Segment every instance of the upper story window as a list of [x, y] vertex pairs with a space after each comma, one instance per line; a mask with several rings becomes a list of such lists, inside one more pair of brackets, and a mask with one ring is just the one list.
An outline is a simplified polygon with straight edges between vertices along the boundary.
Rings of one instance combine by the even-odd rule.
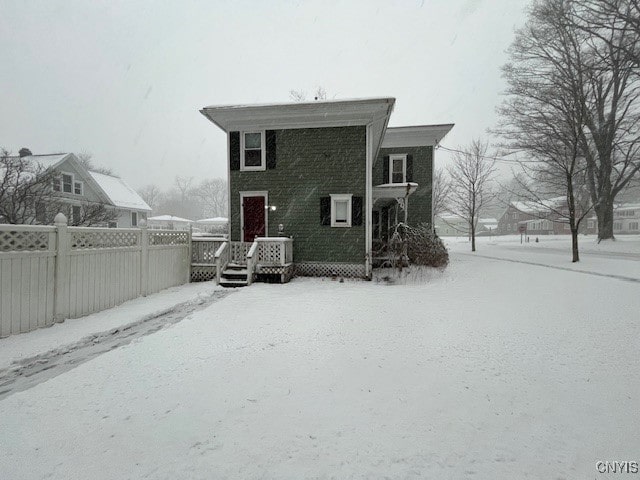
[[61, 175], [54, 178], [52, 184], [52, 188], [54, 192], [61, 192], [78, 195], [83, 195], [83, 183], [79, 181], [75, 181], [73, 173], [62, 173]]
[[257, 132], [243, 132], [241, 136], [241, 170], [265, 170], [265, 137], [264, 132], [259, 131]]
[[406, 175], [407, 155], [389, 155], [389, 163], [389, 183], [406, 183]]
[[72, 193], [73, 177], [71, 174], [62, 174], [62, 191], [65, 193]]

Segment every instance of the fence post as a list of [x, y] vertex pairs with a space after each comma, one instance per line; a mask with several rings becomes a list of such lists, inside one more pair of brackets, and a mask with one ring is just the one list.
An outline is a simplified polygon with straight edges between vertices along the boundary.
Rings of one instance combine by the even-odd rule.
[[193, 249], [192, 240], [192, 226], [190, 223], [189, 228], [188, 238], [187, 261], [187, 275], [185, 284], [186, 283], [190, 283], [191, 279], [192, 257], [192, 247]]
[[56, 228], [56, 234], [57, 238], [56, 245], [55, 268], [54, 289], [54, 321], [58, 323], [63, 322], [68, 315], [69, 311], [68, 304], [68, 286], [69, 280], [68, 276], [69, 250], [69, 240], [67, 226], [67, 217], [62, 213], [58, 213], [54, 219], [54, 224]]
[[141, 220], [141, 259], [140, 266], [141, 264], [140, 285], [140, 292], [142, 296], [147, 296], [149, 284], [149, 240], [148, 227], [145, 220]]

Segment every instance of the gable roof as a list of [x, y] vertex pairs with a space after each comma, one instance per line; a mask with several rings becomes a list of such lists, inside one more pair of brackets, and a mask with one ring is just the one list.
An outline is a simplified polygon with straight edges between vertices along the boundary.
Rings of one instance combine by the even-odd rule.
[[387, 126], [389, 118], [395, 104], [395, 98], [390, 97], [336, 100], [324, 100], [309, 102], [296, 102], [263, 104], [207, 106], [200, 110], [202, 114], [226, 133], [233, 131], [251, 129], [287, 129], [370, 125], [375, 155], [382, 142], [382, 137]]
[[138, 193], [133, 190], [125, 181], [120, 178], [103, 174], [93, 171], [88, 171], [91, 176], [113, 204], [118, 207], [130, 209], [151, 211], [151, 209], [141, 197]]
[[31, 161], [39, 166], [44, 169], [51, 168], [55, 168], [67, 159], [66, 158], [74, 155], [71, 153], [61, 153], [57, 154], [33, 155], [22, 157]]

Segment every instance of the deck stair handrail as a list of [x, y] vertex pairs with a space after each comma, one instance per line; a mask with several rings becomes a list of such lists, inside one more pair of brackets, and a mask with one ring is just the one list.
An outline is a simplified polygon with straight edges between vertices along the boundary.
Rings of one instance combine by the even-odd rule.
[[220, 282], [222, 270], [226, 269], [230, 259], [230, 253], [229, 242], [225, 242], [220, 245], [215, 254], [216, 274], [216, 280], [219, 285]]
[[256, 261], [257, 263], [258, 257], [257, 253], [258, 247], [258, 242], [254, 241], [251, 246], [247, 254], [246, 260], [247, 280], [247, 285], [251, 285], [255, 271]]

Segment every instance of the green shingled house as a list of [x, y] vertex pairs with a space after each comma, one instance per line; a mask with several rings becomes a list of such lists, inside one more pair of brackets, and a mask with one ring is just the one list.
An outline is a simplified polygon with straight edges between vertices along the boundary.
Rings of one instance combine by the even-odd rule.
[[208, 106], [200, 112], [225, 132], [228, 138], [229, 220], [229, 240], [218, 249], [215, 256], [218, 280], [225, 285], [246, 285], [258, 278], [286, 281], [293, 275], [348, 276], [370, 278], [376, 243], [384, 239], [389, 227], [399, 218], [411, 224], [432, 223], [431, 197], [432, 193], [433, 148], [452, 128], [453, 124], [389, 128], [388, 124], [395, 102], [394, 97], [261, 105]]

